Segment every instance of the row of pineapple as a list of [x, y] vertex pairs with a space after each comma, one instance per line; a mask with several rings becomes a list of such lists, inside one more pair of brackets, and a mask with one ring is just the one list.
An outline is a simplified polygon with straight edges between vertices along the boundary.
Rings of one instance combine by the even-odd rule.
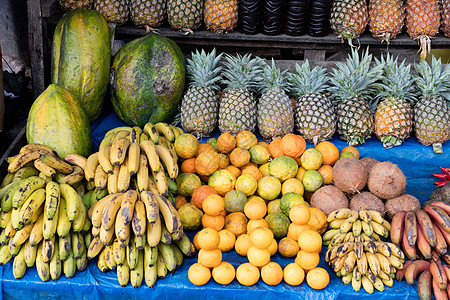
[[268, 64], [259, 57], [253, 57], [249, 54], [243, 55], [216, 55], [215, 49], [208, 54], [204, 51], [192, 53], [186, 68], [190, 84], [181, 102], [180, 111], [181, 124], [184, 130], [200, 136], [209, 136], [218, 124], [219, 131], [235, 134], [243, 129], [254, 132], [257, 128], [264, 139], [269, 141], [296, 130], [308, 141], [314, 143], [332, 138], [336, 128], [341, 138], [353, 146], [361, 144], [374, 132], [386, 147], [398, 146], [410, 135], [413, 128], [420, 143], [433, 146], [434, 152], [442, 152], [442, 144], [450, 138], [450, 114], [449, 105], [443, 96], [450, 91], [450, 66], [443, 67], [441, 61], [433, 57], [431, 65], [424, 60], [414, 66], [417, 75], [412, 74], [411, 66], [389, 55], [379, 59], [373, 58], [368, 49], [361, 54], [353, 48], [346, 62], [338, 62], [328, 75], [325, 68], [318, 66], [311, 68], [307, 60], [295, 66], [295, 72], [280, 71], [274, 64]]

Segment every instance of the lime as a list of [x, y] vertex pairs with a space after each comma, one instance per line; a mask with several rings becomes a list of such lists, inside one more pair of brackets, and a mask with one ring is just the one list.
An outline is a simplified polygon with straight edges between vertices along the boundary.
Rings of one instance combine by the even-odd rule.
[[183, 229], [188, 230], [194, 230], [198, 228], [202, 225], [202, 218], [203, 214], [202, 210], [201, 210], [194, 205], [190, 203], [186, 203], [180, 207], [178, 211], [183, 227]]
[[299, 194], [294, 192], [290, 192], [283, 195], [280, 202], [280, 208], [283, 213], [287, 216], [289, 216], [289, 212], [291, 208], [292, 207], [297, 204], [303, 204], [305, 203], [304, 198]]
[[251, 162], [255, 163], [259, 165], [263, 164], [269, 161], [270, 155], [269, 151], [266, 147], [257, 144], [257, 145], [252, 146], [249, 151], [250, 153], [251, 158]]
[[307, 170], [315, 170], [319, 169], [322, 164], [323, 160], [323, 156], [321, 152], [318, 150], [314, 148], [307, 148], [301, 157], [301, 166]]
[[290, 222], [289, 218], [284, 214], [280, 212], [274, 212], [276, 213], [271, 213], [266, 216], [265, 219], [269, 225], [269, 229], [273, 232], [275, 238], [280, 239], [286, 236], [289, 228]]
[[244, 192], [246, 196], [250, 196], [254, 194], [257, 189], [258, 185], [258, 183], [254, 176], [253, 176], [249, 174], [242, 174], [237, 178], [235, 186], [235, 189]]
[[323, 180], [322, 176], [318, 171], [314, 170], [308, 170], [304, 173], [302, 182], [304, 187], [305, 191], [309, 192], [313, 192], [320, 188], [323, 184]]
[[258, 186], [257, 191], [259, 196], [264, 199], [267, 200], [272, 200], [274, 199], [280, 194], [281, 190], [281, 184], [280, 180], [273, 176], [263, 176], [258, 182]]
[[343, 152], [339, 155], [339, 159], [345, 157], [355, 157], [354, 153], [353, 153], [349, 151], [345, 151]]
[[218, 138], [210, 138], [205, 142], [208, 144], [212, 146], [216, 152], [219, 152], [218, 148], [217, 139]]
[[225, 210], [227, 213], [240, 212], [244, 212], [244, 207], [245, 205], [248, 201], [247, 197], [244, 192], [236, 190], [231, 190], [226, 194], [224, 198], [225, 206]]
[[298, 165], [295, 159], [291, 157], [282, 155], [284, 156], [279, 156], [273, 159], [270, 163], [268, 167], [269, 169], [269, 174], [277, 178], [282, 182], [290, 178], [292, 178], [296, 176], [298, 169]]
[[193, 192], [197, 187], [201, 186], [201, 181], [199, 177], [195, 174], [189, 173], [180, 173], [176, 179], [176, 181], [177, 185], [179, 194], [185, 196], [191, 196]]
[[276, 200], [271, 200], [267, 205], [267, 212], [268, 214], [278, 212], [282, 213], [280, 206], [281, 200], [281, 199], [274, 199]]

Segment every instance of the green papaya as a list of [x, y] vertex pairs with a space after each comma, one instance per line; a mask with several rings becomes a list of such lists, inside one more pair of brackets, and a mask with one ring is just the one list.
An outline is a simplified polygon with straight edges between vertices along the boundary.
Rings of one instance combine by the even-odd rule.
[[146, 123], [169, 122], [175, 115], [184, 90], [185, 82], [185, 63], [184, 56], [176, 43], [164, 36], [152, 34], [133, 40], [121, 48], [113, 58], [112, 71], [114, 75], [111, 94], [111, 100], [115, 111], [120, 118], [129, 125], [143, 127]]
[[92, 142], [90, 122], [80, 103], [71, 92], [56, 84], [51, 84], [34, 102], [29, 112], [26, 128], [27, 143], [40, 143], [53, 148], [61, 158], [69, 154], [78, 154], [86, 157], [90, 155], [92, 150]]
[[81, 102], [83, 108], [91, 121], [95, 120], [100, 113], [103, 105], [109, 81], [111, 54], [111, 41], [109, 29], [107, 22], [101, 14], [94, 10], [78, 9], [65, 14], [57, 24], [53, 38], [52, 53], [52, 83], [60, 85], [75, 94]]

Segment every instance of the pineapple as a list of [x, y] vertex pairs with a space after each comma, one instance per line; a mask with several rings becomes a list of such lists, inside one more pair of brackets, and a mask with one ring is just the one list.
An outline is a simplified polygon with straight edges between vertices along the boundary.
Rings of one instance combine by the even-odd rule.
[[261, 80], [260, 75], [262, 68], [262, 60], [258, 57], [251, 58], [251, 54], [240, 55], [238, 54], [235, 56], [227, 55], [224, 63], [225, 69], [222, 73], [223, 78], [222, 83], [226, 84], [225, 92], [221, 98], [219, 105], [219, 128], [221, 132], [228, 132], [235, 135], [242, 130], [246, 130], [254, 132], [257, 118], [255, 98], [253, 92], [257, 86], [257, 82]]
[[336, 33], [337, 37], [342, 39], [346, 38], [351, 46], [352, 44], [352, 39], [357, 38], [363, 33], [368, 22], [368, 11], [367, 7], [366, 0], [334, 0], [331, 10], [330, 19], [330, 23], [332, 30]]
[[180, 30], [185, 32], [190, 33], [199, 28], [202, 22], [203, 16], [203, 0], [167, 0], [167, 6], [168, 20], [169, 24], [172, 28], [176, 30]]
[[416, 79], [416, 84], [420, 94], [420, 98], [414, 107], [414, 126], [415, 134], [420, 143], [427, 146], [432, 144], [434, 153], [442, 153], [442, 144], [450, 138], [450, 111], [445, 99], [441, 96], [447, 95], [450, 89], [450, 64], [443, 69], [440, 58], [438, 61], [433, 55], [431, 66], [425, 61], [421, 61], [416, 67], [417, 74]]
[[92, 6], [93, 0], [59, 0], [59, 3], [61, 7], [65, 10], [69, 10], [82, 9], [90, 9]]
[[200, 138], [203, 136], [209, 136], [214, 129], [217, 123], [218, 107], [218, 98], [215, 91], [219, 89], [218, 83], [221, 78], [220, 74], [221, 68], [217, 66], [221, 58], [222, 54], [216, 56], [216, 50], [214, 49], [207, 55], [203, 49], [199, 54], [198, 50], [192, 54], [192, 58], [187, 60], [188, 63], [186, 68], [190, 82], [190, 86], [184, 95], [181, 104], [181, 125], [184, 131], [192, 133], [196, 135]]
[[266, 65], [263, 70], [263, 78], [261, 82], [261, 86], [263, 93], [260, 98], [257, 108], [257, 121], [259, 132], [266, 141], [270, 141], [275, 138], [280, 137], [280, 138], [289, 133], [292, 133], [294, 128], [294, 111], [290, 100], [286, 92], [288, 91], [290, 84], [286, 78], [287, 70], [281, 72], [279, 68], [276, 67], [274, 62], [272, 59], [272, 66]]
[[441, 28], [445, 36], [450, 37], [450, 0], [442, 0], [440, 1], [441, 21]]
[[382, 142], [384, 147], [390, 148], [399, 145], [410, 136], [412, 130], [413, 120], [413, 111], [411, 103], [415, 101], [416, 97], [414, 89], [414, 78], [410, 72], [410, 65], [405, 65], [405, 60], [400, 64], [393, 57], [388, 54], [385, 60], [382, 56], [381, 61], [377, 61], [378, 64], [384, 64], [384, 71], [381, 83], [377, 84], [377, 92], [376, 101], [381, 101], [378, 106], [374, 115], [375, 127], [374, 131], [376, 135]]
[[108, 23], [114, 23], [117, 25], [122, 25], [128, 20], [129, 10], [128, 0], [94, 0], [94, 9], [96, 10], [104, 16]]
[[130, 0], [130, 16], [133, 23], [138, 26], [144, 26], [147, 32], [153, 31], [155, 27], [156, 28], [161, 26], [166, 17], [167, 13], [167, 0]]
[[383, 42], [385, 40], [388, 45], [390, 40], [396, 37], [402, 30], [404, 22], [405, 14], [403, 0], [371, 0], [369, 4], [369, 28], [371, 32], [374, 37], [379, 39]]
[[332, 103], [323, 93], [328, 87], [327, 83], [329, 78], [326, 75], [326, 69], [320, 66], [311, 69], [308, 61], [306, 58], [301, 67], [296, 63], [296, 73], [291, 75], [291, 80], [293, 84], [293, 90], [298, 100], [297, 101], [295, 117], [295, 123], [298, 131], [307, 141], [316, 144], [321, 141], [330, 139], [334, 134], [336, 127], [336, 114]]
[[352, 47], [351, 53], [347, 59], [346, 63], [340, 62], [336, 62], [336, 66], [332, 71], [333, 76], [330, 78], [331, 86], [329, 90], [333, 95], [337, 104], [336, 110], [337, 116], [337, 129], [339, 134], [342, 139], [348, 142], [350, 146], [356, 146], [364, 143], [366, 138], [370, 137], [374, 127], [372, 112], [366, 99], [371, 95], [374, 90], [373, 83], [381, 79], [383, 66], [382, 64], [371, 67], [372, 56], [367, 49], [360, 59], [357, 50]]
[[232, 31], [235, 27], [237, 23], [238, 17], [238, 0], [205, 0], [204, 21], [207, 28], [217, 34], [228, 32]]
[[413, 40], [418, 39], [421, 53], [420, 55], [421, 59], [425, 59], [428, 51], [429, 54], [430, 50], [431, 44], [430, 38], [435, 36], [439, 32], [440, 18], [439, 4], [437, 0], [406, 0], [406, 26], [407, 32]]

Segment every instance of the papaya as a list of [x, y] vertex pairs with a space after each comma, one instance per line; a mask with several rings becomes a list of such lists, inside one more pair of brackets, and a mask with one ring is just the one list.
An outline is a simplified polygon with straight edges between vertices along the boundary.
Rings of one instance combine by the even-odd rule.
[[52, 53], [52, 83], [57, 84], [72, 92], [81, 102], [82, 106], [89, 118], [91, 122], [99, 116], [103, 105], [108, 86], [109, 80], [111, 56], [111, 39], [108, 24], [104, 17], [95, 10], [78, 9], [67, 13], [61, 18], [57, 25], [53, 36]]
[[78, 99], [72, 93], [60, 86], [55, 84], [50, 84], [47, 88], [33, 103], [30, 109], [26, 126], [26, 137], [28, 143], [38, 143], [46, 145], [54, 149], [61, 158], [69, 154], [78, 154], [87, 157], [91, 154], [92, 148], [92, 142], [90, 122]]
[[111, 69], [113, 76], [111, 95], [111, 100], [114, 110], [121, 119], [131, 126], [143, 127], [146, 123], [169, 122], [175, 115], [184, 90], [185, 82], [185, 63], [184, 56], [176, 43], [170, 39], [160, 35], [152, 34], [130, 41], [119, 50], [114, 57]]

